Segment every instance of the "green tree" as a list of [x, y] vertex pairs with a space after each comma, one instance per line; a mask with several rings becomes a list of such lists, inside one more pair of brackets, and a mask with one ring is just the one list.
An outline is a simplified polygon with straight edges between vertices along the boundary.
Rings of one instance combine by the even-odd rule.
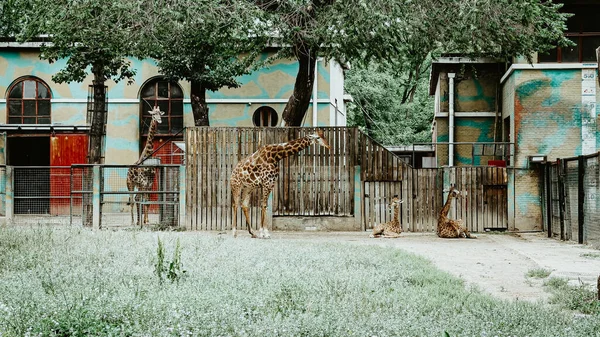
[[544, 0], [418, 0], [252, 0], [270, 15], [269, 22], [273, 24], [277, 45], [282, 47], [279, 56], [296, 58], [300, 64], [293, 92], [283, 113], [283, 122], [287, 125], [300, 125], [310, 102], [316, 61], [318, 57], [367, 66], [371, 62], [385, 62], [403, 76], [403, 81], [409, 84], [401, 94], [404, 101], [409, 102], [413, 97], [427, 57], [434, 51], [459, 52], [473, 56], [491, 56], [507, 58], [517, 55], [528, 55], [532, 52], [546, 50], [558, 43], [567, 43], [563, 35], [566, 16], [557, 12], [560, 6]]
[[248, 73], [261, 64], [258, 54], [264, 49], [266, 41], [261, 31], [265, 28], [258, 25], [261, 12], [253, 5], [244, 1], [216, 0], [171, 0], [167, 7], [157, 2], [156, 6], [160, 23], [146, 30], [146, 35], [142, 40], [149, 55], [156, 59], [161, 73], [172, 79], [183, 79], [191, 82], [191, 103], [195, 126], [209, 126], [209, 110], [206, 100], [206, 91], [216, 91], [223, 87], [234, 88], [240, 86], [237, 77]]
[[[427, 77], [421, 76], [414, 86], [409, 78], [410, 74], [398, 75], [388, 66], [381, 66], [371, 65], [366, 67], [355, 67], [348, 73], [345, 84], [345, 89], [353, 98], [353, 102], [348, 105], [348, 126], [357, 126], [371, 137], [385, 145], [404, 145], [431, 142], [431, 124], [433, 120], [433, 101], [428, 92], [429, 87]], [[410, 101], [404, 96], [408, 91], [412, 91]], [[430, 63], [426, 63], [424, 68], [427, 72]]]
[[93, 74], [94, 96], [94, 107], [90, 135], [89, 163], [100, 163], [102, 159], [102, 139], [105, 134], [104, 124], [106, 94], [104, 90], [105, 82], [110, 79], [116, 81], [125, 80], [132, 81], [135, 71], [127, 57], [132, 55], [136, 41], [136, 31], [142, 26], [139, 3], [135, 1], [76, 0], [55, 0], [51, 1], [33, 0], [8, 0], [2, 16], [7, 22], [6, 27], [10, 28], [10, 32], [19, 42], [38, 40], [42, 37], [47, 36], [41, 47], [40, 58], [45, 59], [52, 63], [60, 59], [66, 59], [65, 67], [52, 76], [52, 80], [58, 83], [71, 82], [83, 82], [89, 74]]

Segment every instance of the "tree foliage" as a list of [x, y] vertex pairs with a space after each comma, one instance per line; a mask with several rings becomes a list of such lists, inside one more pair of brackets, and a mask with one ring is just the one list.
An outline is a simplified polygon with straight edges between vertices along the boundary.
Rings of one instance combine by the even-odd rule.
[[173, 79], [183, 79], [191, 82], [191, 99], [195, 125], [209, 125], [206, 91], [216, 91], [223, 87], [234, 88], [240, 86], [237, 77], [248, 73], [259, 65], [258, 53], [265, 47], [263, 27], [258, 24], [261, 13], [250, 3], [243, 1], [215, 0], [171, 0], [167, 6], [160, 0], [153, 5], [160, 21], [148, 29], [143, 40], [148, 54], [157, 60], [161, 73]]
[[[431, 124], [433, 120], [433, 100], [428, 93], [428, 82], [426, 77], [422, 77], [414, 87], [413, 98], [409, 101], [405, 101], [403, 96], [409, 86], [406, 76], [400, 76], [388, 67], [370, 65], [372, 66], [354, 68], [348, 74], [346, 81], [346, 90], [353, 98], [353, 102], [348, 105], [348, 126], [357, 126], [377, 141], [385, 145], [405, 145], [417, 143], [426, 143], [431, 142]], [[429, 69], [426, 64], [425, 69]]]
[[66, 60], [66, 65], [51, 77], [56, 83], [73, 82], [83, 82], [89, 74], [93, 74], [94, 94], [94, 108], [90, 133], [90, 144], [89, 163], [100, 163], [102, 159], [102, 138], [104, 134], [105, 106], [106, 94], [103, 89], [106, 81], [110, 79], [115, 81], [126, 80], [131, 81], [135, 73], [128, 56], [136, 56], [132, 52], [137, 41], [137, 32], [142, 25], [143, 19], [139, 1], [69, 0], [45, 1], [41, 0], [10, 0], [4, 4], [2, 16], [6, 21], [7, 33], [18, 41], [43, 41], [39, 57], [52, 63], [62, 59]]
[[547, 50], [557, 43], [568, 44], [563, 35], [566, 15], [557, 12], [560, 6], [543, 0], [430, 0], [253, 0], [268, 13], [277, 33], [277, 45], [282, 46], [281, 55], [295, 57], [299, 63], [299, 69], [293, 93], [283, 113], [283, 119], [286, 124], [299, 126], [310, 102], [315, 62], [318, 57], [350, 62], [365, 67], [372, 63], [386, 62], [408, 85], [402, 95], [404, 102], [409, 102], [423, 71], [423, 65], [430, 53], [443, 52], [458, 52], [472, 56], [493, 56], [507, 59], [517, 55], [529, 55], [534, 51]]

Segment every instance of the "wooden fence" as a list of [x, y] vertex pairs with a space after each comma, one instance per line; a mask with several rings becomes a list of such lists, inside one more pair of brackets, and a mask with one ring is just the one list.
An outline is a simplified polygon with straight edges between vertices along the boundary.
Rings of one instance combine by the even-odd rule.
[[[404, 201], [400, 207], [400, 220], [405, 231], [435, 231], [437, 218], [444, 201], [443, 189], [453, 182], [466, 196], [457, 201], [452, 215], [462, 219], [472, 231], [508, 228], [508, 218], [507, 169], [499, 167], [466, 167], [415, 169], [355, 128], [327, 127], [322, 129], [331, 146], [329, 150], [314, 144], [297, 155], [286, 158], [279, 163], [280, 174], [272, 198], [272, 205], [269, 209], [270, 216], [322, 216], [359, 217], [363, 229], [369, 229], [379, 223], [389, 221], [392, 215], [388, 206], [392, 196], [397, 195]], [[232, 171], [237, 162], [256, 151], [262, 145], [285, 142], [313, 133], [315, 128], [200, 128], [188, 128], [186, 135], [187, 194], [186, 227], [198, 230], [225, 230], [230, 228], [232, 221], [231, 196], [229, 180]], [[260, 211], [258, 198], [260, 191], [256, 191], [252, 196], [250, 213], [252, 223], [256, 228], [260, 220]], [[243, 223], [242, 214], [238, 212], [238, 223]]]
[[[238, 161], [253, 153], [262, 145], [285, 142], [302, 137], [314, 132], [315, 128], [253, 128], [192, 128], [187, 130], [186, 137], [187, 195], [187, 227], [192, 229], [219, 230], [229, 229], [232, 222], [230, 175]], [[269, 209], [273, 216], [354, 216], [354, 174], [357, 130], [349, 128], [321, 128], [331, 147], [330, 151], [316, 144], [296, 155], [286, 158], [279, 163], [280, 174], [272, 198], [272, 205]], [[260, 217], [259, 199], [260, 191], [255, 191], [252, 196], [250, 211], [252, 224], [257, 227]], [[241, 212], [237, 212], [238, 223], [243, 224]]]

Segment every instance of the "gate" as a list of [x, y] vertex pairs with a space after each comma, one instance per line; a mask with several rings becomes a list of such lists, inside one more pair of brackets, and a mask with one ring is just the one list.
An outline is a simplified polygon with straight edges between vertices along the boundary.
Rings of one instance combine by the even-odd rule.
[[[72, 165], [70, 169], [70, 195], [71, 223], [91, 226], [96, 220], [100, 228], [111, 227], [126, 227], [132, 225], [131, 214], [130, 195], [134, 195], [137, 201], [138, 210], [134, 210], [134, 225], [141, 226], [140, 219], [147, 211], [149, 224], [161, 227], [174, 227], [179, 225], [180, 193], [180, 165], [145, 165], [144, 167], [155, 170], [155, 176], [152, 188], [148, 191], [140, 191], [128, 192], [126, 185], [127, 170], [132, 166], [120, 165]], [[98, 218], [94, 221], [94, 212]]]

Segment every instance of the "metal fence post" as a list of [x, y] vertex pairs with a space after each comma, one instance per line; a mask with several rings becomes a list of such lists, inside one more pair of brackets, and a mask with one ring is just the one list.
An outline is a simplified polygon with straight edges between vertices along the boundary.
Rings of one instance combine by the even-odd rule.
[[566, 161], [561, 160], [557, 159], [558, 183], [559, 208], [560, 228], [560, 239], [565, 241], [565, 208], [564, 177], [566, 169]]
[[584, 235], [585, 213], [585, 197], [584, 180], [586, 168], [586, 158], [583, 156], [579, 156], [578, 159], [578, 243], [583, 244], [584, 242]]
[[364, 231], [366, 230], [365, 221], [363, 221], [363, 215], [362, 211], [363, 199], [364, 194], [362, 190], [361, 169], [361, 165], [355, 165], [354, 170], [354, 189], [353, 193], [354, 203], [354, 213], [356, 225]]
[[178, 218], [179, 223], [179, 227], [187, 227], [186, 220], [186, 168], [183, 164], [179, 168], [179, 220]]
[[92, 202], [92, 227], [95, 229], [101, 229], [100, 208], [100, 165], [93, 165], [93, 179]]
[[546, 209], [546, 218], [547, 234], [548, 238], [552, 238], [552, 194], [551, 163], [547, 162], [545, 165], [544, 173], [545, 177], [545, 191], [544, 195], [546, 199], [545, 201]]
[[11, 224], [14, 220], [14, 172], [12, 166], [6, 166], [6, 174], [5, 199], [6, 197], [5, 203], [5, 207], [6, 223]]

